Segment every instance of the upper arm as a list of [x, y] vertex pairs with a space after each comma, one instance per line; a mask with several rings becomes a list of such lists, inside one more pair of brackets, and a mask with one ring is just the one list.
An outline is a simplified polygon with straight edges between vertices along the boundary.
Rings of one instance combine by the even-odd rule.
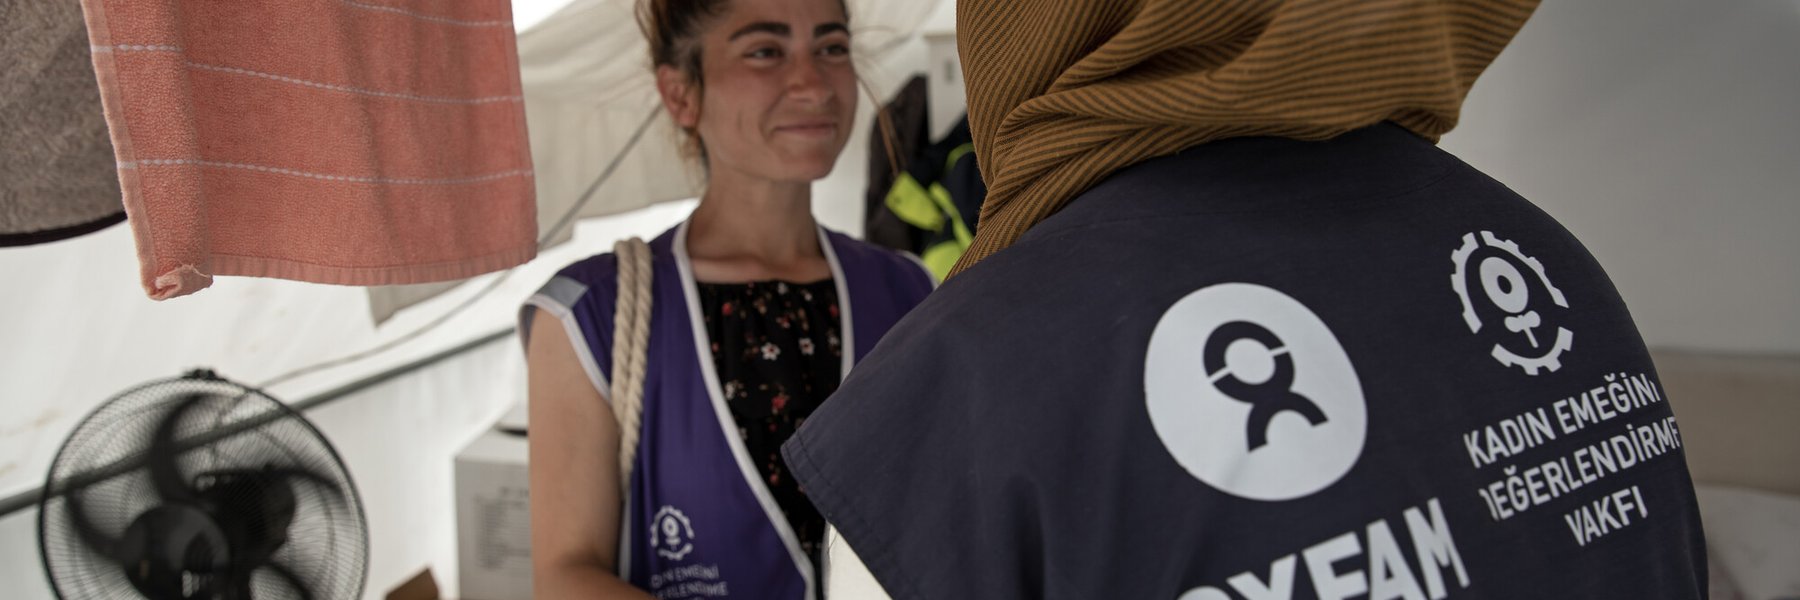
[[616, 563], [621, 497], [617, 464], [619, 433], [609, 405], [581, 365], [574, 345], [559, 319], [542, 313], [531, 322], [527, 348], [529, 420], [529, 475], [533, 562], [538, 570], [569, 564], [597, 563], [610, 571]]

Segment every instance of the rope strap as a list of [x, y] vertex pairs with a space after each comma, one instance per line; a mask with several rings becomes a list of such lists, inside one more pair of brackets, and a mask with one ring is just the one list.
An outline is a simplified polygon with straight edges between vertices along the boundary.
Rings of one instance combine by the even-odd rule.
[[652, 274], [651, 253], [647, 244], [639, 237], [617, 241], [614, 247], [618, 268], [618, 282], [612, 351], [613, 377], [611, 383], [611, 396], [620, 431], [619, 471], [621, 490], [628, 490], [640, 435], [643, 390], [646, 370], [648, 334], [651, 309], [651, 286]]

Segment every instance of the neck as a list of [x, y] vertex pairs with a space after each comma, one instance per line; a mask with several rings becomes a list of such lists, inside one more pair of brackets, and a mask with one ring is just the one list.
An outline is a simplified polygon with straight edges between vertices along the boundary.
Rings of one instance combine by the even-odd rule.
[[824, 262], [810, 201], [811, 182], [779, 182], [738, 176], [722, 168], [714, 172], [700, 203], [688, 220], [687, 249], [694, 263], [697, 278], [708, 281], [738, 281], [768, 279], [808, 280], [817, 276]]

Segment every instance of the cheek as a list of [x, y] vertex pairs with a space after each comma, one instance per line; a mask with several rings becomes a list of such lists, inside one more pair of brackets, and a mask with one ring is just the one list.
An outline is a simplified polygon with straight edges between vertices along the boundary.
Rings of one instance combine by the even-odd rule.
[[853, 114], [861, 97], [856, 73], [854, 69], [847, 66], [835, 73], [832, 82], [833, 90], [843, 106], [841, 110], [846, 114]]
[[829, 71], [831, 79], [835, 86], [841, 90], [847, 89], [852, 91], [856, 89], [858, 79], [856, 69], [849, 63], [845, 63]]
[[714, 127], [737, 127], [754, 125], [753, 116], [759, 111], [759, 107], [766, 107], [780, 92], [780, 88], [756, 77], [739, 75], [720, 77], [709, 84], [707, 101], [703, 103], [705, 113], [702, 120], [711, 119]]
[[702, 106], [697, 129], [710, 138], [718, 138], [717, 143], [726, 143], [725, 138], [734, 137], [743, 119], [741, 103], [734, 100], [733, 96], [721, 89], [709, 96]]

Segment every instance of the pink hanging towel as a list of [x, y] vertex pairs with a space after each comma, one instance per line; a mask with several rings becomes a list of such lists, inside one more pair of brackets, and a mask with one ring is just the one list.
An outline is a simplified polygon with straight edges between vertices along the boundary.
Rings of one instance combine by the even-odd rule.
[[509, 0], [82, 0], [103, 105], [118, 163], [124, 205], [136, 237], [143, 286], [152, 298], [161, 300], [191, 293], [209, 285], [214, 275], [260, 276], [349, 285], [403, 284], [463, 278], [520, 264], [534, 257], [536, 229], [534, 189]]

